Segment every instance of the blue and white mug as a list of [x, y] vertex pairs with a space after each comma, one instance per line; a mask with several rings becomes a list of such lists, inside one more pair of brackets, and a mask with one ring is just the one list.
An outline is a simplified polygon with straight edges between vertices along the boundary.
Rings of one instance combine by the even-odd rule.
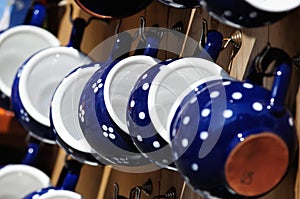
[[262, 59], [263, 67], [277, 60], [283, 60], [276, 63], [275, 79], [271, 91], [248, 81], [228, 80], [213, 80], [205, 83], [201, 82], [195, 83], [191, 88], [186, 90], [179, 99], [180, 103], [173, 106], [168, 119], [169, 132], [172, 139], [172, 148], [175, 164], [186, 182], [200, 195], [207, 197], [236, 199], [261, 196], [267, 193], [279, 184], [287, 172], [290, 164], [294, 159], [298, 145], [293, 117], [284, 105], [285, 98], [288, 88], [291, 72], [291, 65], [289, 56], [281, 49], [270, 49]]

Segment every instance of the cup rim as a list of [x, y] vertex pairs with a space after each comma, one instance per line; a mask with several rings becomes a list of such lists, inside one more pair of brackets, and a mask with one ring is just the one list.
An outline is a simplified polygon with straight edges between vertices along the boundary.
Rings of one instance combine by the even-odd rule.
[[[182, 58], [174, 61], [164, 66], [164, 70], [161, 70], [155, 77], [152, 82], [151, 86], [149, 90], [148, 99], [148, 106], [149, 114], [152, 123], [155, 129], [160, 129], [159, 135], [168, 143], [172, 143], [169, 136], [168, 131], [169, 120], [170, 114], [174, 112], [173, 107], [179, 105], [181, 101], [187, 93], [193, 89], [195, 85], [199, 84], [204, 83], [211, 80], [221, 79], [225, 77], [229, 77], [229, 75], [218, 65], [208, 60], [200, 58], [192, 57], [185, 57], [187, 58]], [[169, 112], [167, 118], [166, 123], [167, 127], [165, 128], [164, 126], [158, 118], [159, 118], [158, 114], [155, 110], [156, 102], [156, 95], [161, 83], [165, 78], [171, 74], [170, 71], [174, 71], [183, 68], [187, 67], [186, 64], [187, 62], [193, 65], [198, 67], [198, 69], [209, 71], [212, 75], [196, 82], [190, 85], [180, 94], [171, 107], [172, 107]], [[203, 64], [199, 64], [199, 60], [201, 63]]]
[[[60, 44], [60, 40], [51, 33], [48, 31], [42, 28], [36, 26], [28, 25], [19, 25], [14, 27], [13, 27], [6, 30], [2, 33], [0, 35], [0, 47], [1, 49], [1, 45], [7, 38], [16, 36], [17, 38], [20, 33], [28, 33], [41, 36], [42, 37], [49, 41], [50, 46], [59, 46]], [[8, 86], [1, 78], [1, 75], [0, 78], [0, 89], [6, 96], [11, 97], [11, 95], [12, 85]], [[20, 65], [18, 65], [16, 69], [16, 73], [19, 66], [20, 68]], [[26, 46], [26, 48], [30, 47], [31, 46]]]
[[83, 197], [78, 193], [72, 191], [59, 189], [49, 189], [49, 191], [45, 193], [38, 197], [40, 199], [45, 199], [61, 197], [68, 197], [74, 199], [82, 199]]
[[[83, 63], [85, 61], [83, 60], [88, 59], [88, 58], [76, 49], [75, 49], [71, 47], [64, 47], [61, 46], [57, 47], [52, 47], [42, 50], [31, 57], [28, 61], [23, 67], [22, 69], [22, 73], [20, 76], [18, 88], [20, 96], [20, 98], [24, 107], [31, 117], [40, 123], [45, 126], [50, 127], [50, 118], [40, 113], [33, 104], [32, 104], [27, 92], [27, 82], [30, 77], [31, 72], [34, 67], [39, 63], [39, 61], [48, 56], [54, 54], [56, 55], [60, 53], [63, 54], [69, 55], [76, 58], [81, 59]], [[74, 66], [75, 70], [76, 66]], [[50, 108], [50, 104], [49, 102], [49, 106]], [[65, 73], [64, 76], [66, 75]]]
[[49, 176], [39, 169], [36, 168], [32, 166], [21, 164], [9, 164], [11, 165], [7, 165], [0, 169], [0, 178], [4, 176], [11, 175], [9, 174], [24, 172], [33, 176], [42, 184], [42, 187], [46, 187], [51, 186], [51, 181], [49, 177]]
[[[115, 65], [108, 74], [105, 82], [103, 91], [104, 95], [104, 102], [107, 110], [110, 116], [113, 120], [119, 127], [122, 130], [127, 134], [130, 135], [126, 122], [124, 124], [115, 112], [112, 105], [110, 100], [112, 96], [109, 94], [111, 83], [118, 70], [124, 68], [124, 65], [127, 65], [133, 62], [135, 63], [139, 63], [145, 65], [146, 63], [148, 67], [146, 70], [159, 63], [161, 61], [156, 58], [150, 57], [152, 56], [142, 55], [137, 55], [129, 57], [128, 57], [122, 60]], [[126, 109], [128, 104], [129, 103], [126, 103]], [[134, 85], [131, 86], [134, 88]]]
[[[79, 131], [77, 132], [77, 136], [79, 136], [79, 140], [75, 139], [68, 131], [65, 125], [64, 124], [62, 116], [60, 113], [61, 107], [62, 109], [62, 105], [61, 103], [66, 91], [70, 86], [72, 86], [78, 77], [82, 77], [88, 75], [93, 76], [91, 75], [99, 69], [98, 67], [86, 67], [84, 68], [80, 67], [76, 69], [75, 70], [75, 71], [70, 73], [67, 77], [62, 80], [56, 89], [52, 98], [51, 103], [51, 115], [50, 115], [53, 125], [53, 126], [56, 130], [56, 132], [63, 141], [68, 145], [77, 150], [82, 152], [89, 153], [92, 151], [92, 148], [86, 140], [80, 127], [79, 126]], [[76, 114], [74, 114], [74, 122], [78, 121], [78, 126], [79, 124], [78, 112], [77, 109], [75, 110]], [[77, 106], [78, 104], [79, 106], [80, 97], [79, 95]]]

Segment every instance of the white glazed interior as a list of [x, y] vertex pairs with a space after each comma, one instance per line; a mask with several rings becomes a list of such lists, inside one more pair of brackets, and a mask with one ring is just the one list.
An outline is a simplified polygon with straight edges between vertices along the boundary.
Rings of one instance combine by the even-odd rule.
[[53, 96], [51, 104], [52, 108], [51, 109], [52, 113], [51, 117], [52, 121], [57, 133], [62, 140], [71, 147], [83, 152], [89, 153], [93, 150], [86, 140], [80, 127], [78, 115], [78, 108], [81, 94], [86, 84], [89, 79], [99, 67], [87, 67], [85, 68], [79, 68], [74, 72], [64, 79], [61, 83], [57, 88]]
[[50, 127], [50, 121], [49, 117], [50, 105], [53, 94], [55, 90], [58, 85], [66, 75], [76, 68], [80, 66], [91, 62], [91, 60], [81, 53], [75, 49], [68, 47], [53, 47], [41, 51], [33, 56], [27, 63], [24, 67], [20, 77], [19, 84], [19, 89], [21, 101], [29, 115], [37, 121], [46, 126]]
[[125, 132], [129, 134], [129, 131], [127, 127], [126, 121], [126, 117], [128, 102], [131, 92], [134, 87], [136, 82], [140, 76], [147, 70], [158, 63], [158, 60], [149, 56], [141, 55], [133, 56], [122, 60], [114, 66], [108, 75], [104, 85], [104, 95], [105, 105], [111, 117], [118, 126]]
[[167, 65], [162, 67], [160, 71], [153, 81], [149, 91], [148, 102], [149, 115], [153, 124], [156, 129], [165, 140], [170, 143], [170, 140], [167, 125], [168, 117], [170, 113], [171, 108], [175, 103], [179, 104], [179, 96], [187, 89], [192, 87], [194, 82], [201, 81], [204, 83], [208, 80], [215, 79], [221, 79], [229, 76], [221, 67], [214, 63], [210, 61], [204, 59], [191, 57], [192, 58], [185, 58], [174, 61]]
[[261, 10], [272, 12], [281, 12], [288, 11], [297, 7], [300, 5], [300, 0], [289, 0], [285, 1], [281, 0], [244, 0], [247, 2], [251, 5]]
[[3, 93], [7, 96], [11, 97], [11, 91], [14, 78], [18, 69], [23, 63], [27, 58], [38, 51], [45, 48], [53, 46], [59, 46], [60, 44], [59, 40], [53, 35], [49, 32], [42, 28], [37, 27], [33, 26], [23, 25], [13, 27], [0, 34], [0, 60], [1, 64], [0, 69], [0, 88]]
[[78, 193], [66, 190], [49, 190], [48, 192], [38, 197], [38, 199], [83, 199], [83, 197], [79, 194]]
[[50, 178], [44, 173], [38, 169], [30, 166], [24, 165], [9, 165], [0, 169], [0, 199], [18, 199], [22, 198], [28, 194], [38, 189], [48, 187], [51, 185]]

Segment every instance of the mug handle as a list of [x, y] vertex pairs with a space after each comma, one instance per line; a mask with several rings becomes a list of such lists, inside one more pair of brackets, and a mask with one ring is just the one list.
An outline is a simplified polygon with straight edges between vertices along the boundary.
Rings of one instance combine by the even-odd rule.
[[61, 172], [59, 179], [57, 183], [57, 187], [59, 187], [64, 190], [74, 191], [78, 181], [80, 174], [81, 169], [83, 165], [83, 164], [73, 159], [66, 159], [65, 162], [65, 164]]
[[21, 162], [21, 164], [23, 164], [33, 166], [36, 162], [37, 160], [40, 147], [40, 141], [37, 140], [33, 138], [31, 138], [28, 145], [27, 144], [27, 148], [25, 156]]
[[[254, 62], [248, 72], [246, 76], [246, 81], [263, 86], [263, 78], [266, 77], [275, 76], [273, 82], [270, 99], [270, 108], [274, 113], [279, 113], [283, 110], [288, 89], [290, 81], [292, 69], [291, 66], [291, 59], [289, 55], [283, 50], [278, 48], [271, 47], [269, 43], [260, 54], [256, 57]], [[266, 72], [268, 68], [274, 61], [271, 72], [267, 73]]]
[[72, 47], [80, 51], [80, 47], [82, 40], [85, 28], [87, 26], [87, 22], [82, 18], [78, 17], [72, 21], [73, 27], [72, 27], [70, 39], [68, 45], [67, 43], [67, 47]]
[[198, 45], [195, 50], [193, 56], [196, 57], [202, 58], [216, 62], [217, 59], [221, 50], [222, 50], [223, 42], [223, 35], [219, 32], [215, 30], [209, 30], [207, 33], [206, 41], [204, 45], [203, 49], [200, 49], [200, 46]]
[[33, 8], [31, 12], [29, 12], [30, 14], [28, 21], [29, 20], [28, 24], [31, 25], [35, 26], [42, 27], [43, 24], [46, 18], [47, 11], [46, 6], [46, 2], [39, 1], [34, 3]]
[[117, 34], [117, 39], [116, 37], [115, 42], [111, 52], [106, 62], [107, 63], [109, 64], [117, 60], [120, 60], [129, 56], [130, 48], [131, 48], [131, 44], [133, 40], [132, 36], [128, 33], [126, 32], [122, 32]]

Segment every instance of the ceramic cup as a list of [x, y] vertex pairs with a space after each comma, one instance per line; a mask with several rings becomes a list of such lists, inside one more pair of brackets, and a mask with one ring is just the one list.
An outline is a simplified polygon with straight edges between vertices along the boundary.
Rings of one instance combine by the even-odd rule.
[[291, 72], [290, 58], [284, 51], [277, 49], [272, 49], [265, 54], [262, 60], [263, 67], [268, 66], [274, 61], [283, 60], [276, 63], [275, 76], [272, 89], [267, 89], [247, 81], [229, 80], [218, 80], [196, 83], [178, 98], [180, 102], [172, 107], [168, 119], [169, 133], [172, 140], [172, 150], [176, 165], [185, 180], [196, 192], [205, 197], [236, 199], [262, 196], [278, 185], [285, 175], [296, 153], [297, 145], [297, 138], [293, 118], [289, 111], [284, 106], [284, 102], [289, 83]]
[[17, 73], [18, 69], [23, 63], [23, 62], [33, 54], [42, 49], [49, 47], [55, 46], [59, 46], [60, 44], [59, 40], [56, 37], [46, 30], [39, 27], [28, 25], [20, 25], [18, 26], [12, 27], [0, 34], [0, 61], [6, 64], [2, 64], [0, 68], [0, 107], [8, 110], [12, 110], [10, 99], [11, 97], [12, 87], [15, 75]]
[[[75, 36], [73, 34], [83, 33], [84, 20], [78, 20], [74, 25], [69, 44], [73, 44], [78, 48], [74, 48], [71, 46], [61, 46], [44, 49], [31, 56], [19, 69], [15, 77], [12, 90], [12, 103], [15, 114], [21, 124], [29, 133], [33, 137], [46, 143], [55, 144], [55, 137], [50, 126], [50, 120], [49, 115], [51, 99], [56, 88], [62, 79], [73, 70], [82, 65], [87, 64], [92, 62], [92, 60], [84, 54], [78, 50], [81, 37]], [[80, 31], [73, 31], [78, 29], [81, 27]], [[76, 41], [72, 40], [76, 37]]]
[[22, 199], [56, 199], [60, 198], [67, 199], [85, 199], [81, 195], [77, 193], [72, 191], [58, 189], [52, 188], [51, 189], [39, 190], [39, 191], [34, 193], [31, 195], [27, 196], [24, 198]]
[[113, 62], [121, 56], [123, 52], [119, 49], [129, 48], [132, 40], [131, 36], [125, 33], [123, 34], [118, 34], [111, 52], [105, 63], [96, 62], [91, 64], [80, 66], [71, 72], [63, 79], [55, 90], [54, 94], [51, 101], [50, 114], [50, 122], [58, 144], [63, 147], [64, 150], [76, 160], [86, 164], [97, 165], [100, 163], [105, 163], [106, 161], [95, 153], [94, 150], [86, 140], [79, 124], [85, 113], [80, 111], [80, 117], [78, 117], [78, 108], [81, 94], [86, 84], [93, 74], [102, 67]]
[[[129, 97], [126, 119], [128, 128], [131, 136], [135, 144], [143, 154], [160, 167], [176, 170], [172, 158], [170, 144], [170, 139], [166, 127], [166, 120], [171, 107], [179, 95], [194, 82], [200, 80], [206, 81], [210, 78], [224, 78], [229, 76], [221, 67], [211, 61], [202, 58], [190, 57], [188, 58], [176, 59], [163, 61], [144, 72], [136, 82]], [[222, 41], [223, 37], [221, 33], [211, 30], [208, 34], [204, 50], [199, 52], [198, 56], [207, 58], [210, 53], [215, 60], [222, 47]]]
[[38, 169], [31, 166], [25, 165], [18, 164], [14, 165], [7, 165], [0, 169], [0, 199], [19, 199], [25, 196], [31, 192], [41, 188], [47, 187], [51, 185], [50, 179], [45, 173]]
[[258, 27], [268, 25], [277, 21], [281, 19], [288, 14], [288, 12], [296, 8], [300, 5], [300, 1], [296, 0], [285, 2], [278, 0], [267, 0], [263, 1], [257, 0], [231, 0], [227, 1], [217, 0], [201, 0], [202, 6], [206, 8], [213, 17], [226, 24], [237, 28], [246, 27]]
[[128, 98], [136, 79], [146, 70], [157, 63], [158, 60], [148, 55], [156, 56], [159, 43], [159, 38], [149, 37], [146, 43], [145, 55], [137, 55], [129, 57], [100, 68], [90, 79], [87, 83], [82, 93], [79, 106], [80, 125], [85, 137], [89, 143], [97, 153], [110, 161], [110, 164], [128, 167], [139, 166], [149, 164], [149, 161], [143, 158], [143, 157], [133, 144], [128, 131], [126, 123], [126, 111]]

